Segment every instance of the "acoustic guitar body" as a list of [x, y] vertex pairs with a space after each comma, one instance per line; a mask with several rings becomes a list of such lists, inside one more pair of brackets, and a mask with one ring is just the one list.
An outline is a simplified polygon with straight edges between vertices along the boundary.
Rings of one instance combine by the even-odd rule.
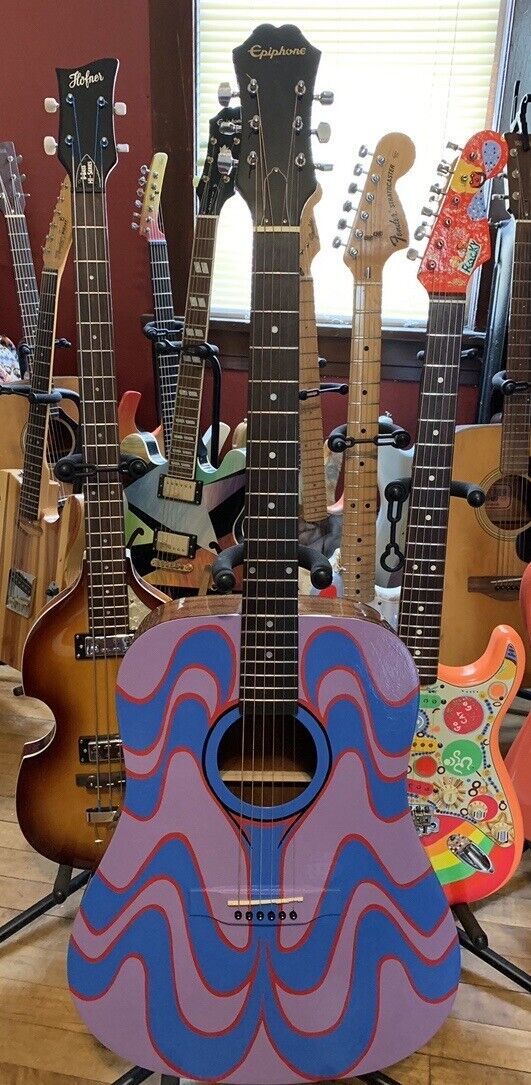
[[[23, 397], [13, 395], [9, 396], [0, 396], [0, 432], [2, 436], [0, 447], [0, 469], [20, 469], [23, 465], [26, 427], [28, 418], [28, 401]], [[74, 450], [78, 420], [77, 408], [74, 402], [64, 399], [50, 410], [50, 447], [56, 446], [60, 455], [65, 455]], [[59, 388], [63, 387], [73, 391], [78, 391], [78, 377], [59, 375], [54, 384]]]
[[[115, 711], [115, 685], [120, 659], [76, 659], [75, 635], [88, 631], [87, 574], [85, 567], [76, 584], [61, 594], [34, 625], [26, 642], [22, 663], [24, 694], [42, 700], [50, 709], [55, 719], [53, 727], [42, 739], [25, 744], [16, 789], [17, 815], [22, 832], [34, 849], [54, 862], [90, 869], [96, 866], [103, 853], [113, 826], [96, 829], [87, 822], [87, 809], [96, 805], [97, 794], [90, 785], [96, 771], [86, 741], [96, 736], [118, 738], [118, 727]], [[105, 802], [120, 806], [124, 791], [122, 758], [113, 756], [116, 747], [110, 746], [111, 759], [104, 758], [104, 768], [100, 769]], [[131, 569], [128, 582], [137, 600], [152, 609], [163, 597], [144, 587]], [[109, 777], [113, 786], [108, 788]]]
[[20, 668], [24, 643], [33, 624], [54, 596], [74, 580], [79, 573], [82, 559], [82, 546], [78, 542], [82, 534], [82, 512], [79, 498], [70, 496], [66, 502], [60, 515], [57, 510], [59, 486], [54, 482], [42, 483], [47, 489], [42, 505], [45, 511], [38, 522], [22, 522], [17, 529], [18, 510], [21, 487], [21, 473], [12, 470], [2, 472], [0, 478], [0, 518], [2, 543], [0, 581], [0, 660], [16, 668]]
[[[441, 658], [446, 665], [457, 666], [465, 659], [476, 659], [482, 655], [496, 626], [505, 624], [515, 628], [529, 648], [529, 642], [521, 614], [519, 602], [520, 581], [531, 554], [531, 483], [524, 475], [511, 485], [511, 476], [503, 476], [500, 467], [501, 445], [501, 424], [457, 427], [453, 466], [453, 478], [480, 484], [487, 496], [487, 502], [476, 510], [462, 500], [451, 501], [448, 535], [448, 560], [446, 566], [442, 623]], [[531, 655], [530, 651], [523, 676], [523, 685], [531, 686]], [[498, 585], [490, 588], [488, 580], [498, 576]], [[500, 581], [501, 577], [510, 581], [507, 591]]]
[[[531, 841], [531, 713], [530, 713], [511, 746], [506, 757], [506, 765], [519, 801], [522, 815], [524, 836], [526, 841]], [[528, 565], [522, 578], [520, 597], [523, 619], [529, 636], [531, 629], [531, 565]]]
[[507, 626], [500, 626], [492, 633], [486, 652], [475, 663], [459, 668], [440, 666], [437, 683], [421, 689], [419, 718], [410, 761], [408, 788], [413, 817], [430, 859], [451, 904], [471, 903], [495, 893], [509, 880], [520, 861], [523, 843], [522, 819], [516, 794], [499, 749], [499, 733], [502, 721], [521, 685], [525, 660], [524, 646], [518, 634]]
[[426, 1042], [447, 1017], [459, 978], [460, 960], [454, 921], [413, 826], [407, 803], [406, 770], [417, 710], [418, 680], [410, 656], [383, 622], [351, 617], [348, 603], [318, 599], [299, 601], [299, 706], [289, 726], [297, 738], [284, 764], [299, 765], [306, 749], [307, 784], [268, 799], [275, 764], [259, 783], [231, 785], [241, 762], [239, 692], [240, 619], [232, 599], [194, 599], [161, 608], [159, 625], [152, 624], [133, 644], [119, 670], [117, 702], [128, 777], [127, 796], [114, 837], [83, 899], [69, 948], [68, 973], [77, 1008], [91, 1032], [112, 1050], [154, 1072], [232, 1083], [273, 1083], [338, 1079], [386, 1067]]

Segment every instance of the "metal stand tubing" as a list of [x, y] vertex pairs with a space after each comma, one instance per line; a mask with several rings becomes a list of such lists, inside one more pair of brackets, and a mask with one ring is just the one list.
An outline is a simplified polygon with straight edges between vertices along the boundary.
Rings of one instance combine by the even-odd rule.
[[479, 946], [470, 938], [466, 932], [458, 927], [458, 934], [460, 945], [488, 964], [498, 972], [515, 983], [528, 993], [531, 993], [531, 976], [508, 960], [487, 946]]
[[[113, 1083], [113, 1085], [139, 1085], [153, 1076], [154, 1072], [146, 1070], [137, 1066], [128, 1071]], [[180, 1081], [177, 1077], [175, 1080]]]
[[460, 924], [468, 938], [477, 949], [484, 949], [488, 948], [488, 939], [486, 934], [468, 905], [464, 904], [457, 904], [452, 907], [453, 914]]
[[377, 1071], [358, 1077], [360, 1081], [367, 1083], [367, 1085], [401, 1085], [398, 1081], [381, 1071]]
[[68, 897], [87, 884], [91, 875], [91, 871], [83, 871], [75, 877], [71, 878], [72, 868], [60, 865], [52, 892], [4, 924], [0, 928], [0, 944], [6, 941], [57, 905], [63, 903]]

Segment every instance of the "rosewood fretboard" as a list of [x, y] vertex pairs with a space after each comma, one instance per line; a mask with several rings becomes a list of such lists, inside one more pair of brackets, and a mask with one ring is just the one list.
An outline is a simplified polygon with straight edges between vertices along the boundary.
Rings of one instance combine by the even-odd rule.
[[439, 659], [441, 620], [454, 439], [459, 381], [460, 357], [466, 300], [464, 296], [432, 295], [430, 301], [426, 356], [421, 382], [419, 426], [414, 456], [398, 632], [412, 654], [418, 669], [422, 686], [436, 681]]
[[[528, 383], [531, 377], [531, 221], [516, 220], [515, 243], [507, 349], [507, 376], [519, 382]], [[529, 388], [505, 398], [503, 410], [501, 460], [500, 468], [503, 474], [527, 475], [529, 467], [529, 433], [530, 411]]]
[[[156, 328], [160, 329], [159, 340], [166, 338], [172, 340], [177, 337], [173, 327], [174, 309], [167, 242], [164, 238], [157, 238], [149, 241], [150, 262], [155, 322]], [[162, 422], [166, 449], [170, 447], [174, 413], [178, 363], [176, 355], [172, 353], [158, 353], [156, 363], [160, 415]]]
[[[34, 522], [38, 521], [40, 513], [40, 496], [43, 472], [48, 470], [45, 453], [49, 418], [49, 408], [40, 404], [30, 403], [25, 438], [22, 485], [20, 494], [19, 511], [19, 520]], [[40, 394], [49, 393], [52, 385], [52, 365], [54, 350], [59, 278], [57, 270], [44, 269], [41, 280], [41, 292], [38, 318], [34, 349], [33, 368], [31, 385], [33, 392]]]
[[39, 294], [25, 215], [23, 212], [6, 214], [6, 219], [10, 246], [13, 262], [17, 295], [20, 309], [24, 341], [30, 350], [26, 363], [31, 374], [32, 368], [32, 361], [35, 344], [39, 303]]

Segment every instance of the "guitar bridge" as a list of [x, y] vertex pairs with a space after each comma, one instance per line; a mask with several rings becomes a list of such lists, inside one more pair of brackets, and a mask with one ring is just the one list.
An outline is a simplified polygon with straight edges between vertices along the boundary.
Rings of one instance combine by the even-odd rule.
[[188, 479], [178, 478], [167, 475], [160, 475], [158, 487], [158, 497], [196, 505], [201, 505], [202, 495], [203, 483], [194, 479]]
[[95, 636], [85, 633], [74, 635], [75, 658], [82, 660], [123, 656], [134, 639], [134, 633], [103, 636]]
[[472, 593], [480, 593], [496, 600], [511, 601], [518, 599], [521, 582], [521, 576], [517, 575], [511, 576], [495, 576], [490, 577], [486, 576], [482, 577], [472, 577], [468, 578], [468, 591]]
[[6, 606], [10, 610], [26, 618], [30, 618], [33, 610], [36, 577], [19, 569], [11, 569], [9, 574]]
[[86, 819], [89, 824], [94, 825], [113, 825], [118, 819], [120, 811], [117, 806], [110, 806], [108, 807], [102, 807], [88, 808], [86, 811]]

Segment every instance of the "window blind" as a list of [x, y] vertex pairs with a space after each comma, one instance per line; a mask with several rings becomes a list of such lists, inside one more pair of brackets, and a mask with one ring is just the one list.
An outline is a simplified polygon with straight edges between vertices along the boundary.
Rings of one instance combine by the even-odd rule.
[[[460, 144], [491, 121], [486, 117], [501, 0], [443, 0], [428, 5], [424, 0], [344, 0], [332, 4], [317, 0], [269, 0], [265, 3], [242, 0], [198, 0], [199, 68], [198, 93], [198, 173], [204, 160], [209, 120], [218, 110], [217, 87], [225, 79], [236, 87], [231, 52], [261, 23], [296, 23], [311, 43], [322, 51], [316, 90], [334, 90], [335, 104], [326, 108], [314, 102], [313, 127], [323, 118], [333, 126], [330, 143], [320, 146], [314, 138], [314, 160], [333, 163], [333, 172], [317, 174], [324, 196], [315, 210], [322, 249], [312, 264], [318, 317], [321, 322], [350, 322], [352, 310], [352, 278], [342, 259], [343, 250], [331, 248], [361, 143], [372, 150], [380, 136], [393, 130], [407, 133], [416, 144], [416, 160], [411, 172], [400, 181], [397, 188], [407, 216], [412, 240], [447, 140]], [[252, 243], [250, 214], [238, 193], [223, 208], [219, 228], [213, 291], [213, 312], [219, 316], [247, 318], [249, 311]], [[427, 295], [416, 279], [416, 265], [407, 260], [405, 252], [394, 254], [384, 268], [383, 305], [385, 323], [415, 325], [426, 321]], [[362, 160], [367, 170], [371, 157]]]

